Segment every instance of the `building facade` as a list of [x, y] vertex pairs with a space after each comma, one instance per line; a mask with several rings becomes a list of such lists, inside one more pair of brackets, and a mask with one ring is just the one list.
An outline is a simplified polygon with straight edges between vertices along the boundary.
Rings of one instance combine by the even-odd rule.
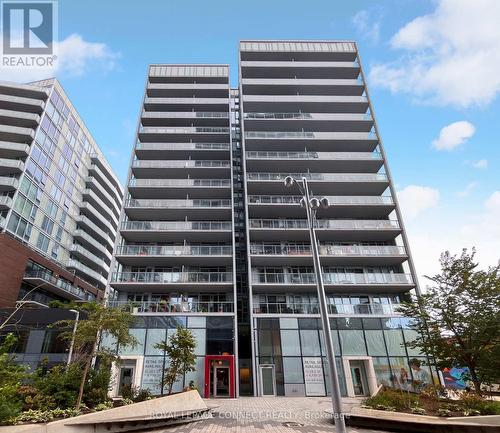
[[[23, 85], [0, 81], [0, 308], [12, 308], [20, 301], [25, 308], [46, 308], [51, 301], [82, 301], [103, 298], [109, 274], [123, 196], [123, 190], [116, 176], [58, 81], [52, 79]], [[44, 351], [41, 346], [55, 348], [53, 344], [31, 344], [29, 334], [31, 326], [27, 323], [20, 340], [26, 343], [26, 347], [19, 346], [18, 350], [31, 356], [29, 363], [34, 365], [43, 357], [52, 353]], [[48, 320], [45, 316], [42, 324], [32, 337], [40, 340], [40, 330]], [[41, 350], [36, 353], [30, 351], [36, 346]]]
[[138, 320], [133, 331], [141, 344], [132, 351], [117, 347], [126, 363], [117, 373], [119, 384], [132, 383], [159, 393], [162, 371], [168, 359], [153, 346], [173, 333], [178, 324], [192, 329], [197, 339], [197, 371], [176, 384], [178, 390], [192, 382], [207, 396], [260, 395], [314, 396], [328, 394], [328, 379], [306, 215], [296, 191], [284, 188], [285, 176], [308, 179], [312, 195], [329, 198], [330, 208], [318, 210], [316, 228], [338, 367], [344, 396], [369, 395], [381, 384], [407, 389], [413, 383], [433, 381], [433, 372], [421, 366], [425, 355], [404, 345], [415, 337], [406, 320], [397, 315], [398, 304], [417, 289], [416, 276], [387, 161], [376, 124], [356, 44], [342, 41], [241, 41], [239, 53], [239, 88], [230, 88], [228, 67], [216, 65], [150, 65], [132, 159], [110, 286], [110, 302], [115, 305], [130, 304]]

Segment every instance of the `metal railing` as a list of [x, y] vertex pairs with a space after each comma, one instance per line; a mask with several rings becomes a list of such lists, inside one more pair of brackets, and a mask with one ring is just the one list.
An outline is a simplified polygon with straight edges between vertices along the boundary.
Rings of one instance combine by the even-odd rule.
[[[327, 196], [332, 206], [339, 205], [393, 205], [394, 203], [391, 196]], [[248, 195], [248, 202], [251, 204], [299, 204], [302, 197], [287, 195], [289, 196], [271, 195]]]
[[132, 178], [129, 183], [129, 187], [177, 187], [182, 186], [205, 187], [230, 187], [231, 183], [230, 179], [140, 179]]
[[202, 112], [198, 111], [178, 112], [157, 112], [147, 111], [143, 110], [142, 115], [143, 117], [152, 118], [189, 118], [193, 117], [198, 118], [229, 118], [229, 112]]
[[134, 208], [211, 208], [222, 208], [231, 207], [231, 200], [227, 199], [195, 199], [191, 200], [185, 199], [160, 199], [156, 200], [152, 199], [127, 199], [125, 202], [125, 207]]
[[[413, 280], [411, 274], [399, 273], [374, 273], [368, 272], [364, 273], [344, 272], [342, 273], [325, 271], [323, 274], [324, 283], [334, 285], [377, 285], [406, 284], [413, 284]], [[286, 285], [301, 284], [316, 284], [315, 273], [252, 273], [252, 284], [282, 284]]]
[[251, 139], [254, 138], [260, 139], [261, 138], [267, 139], [294, 138], [306, 138], [310, 139], [319, 138], [325, 138], [351, 140], [377, 139], [374, 133], [366, 132], [367, 133], [359, 132], [323, 132], [301, 131], [245, 131], [245, 138]]
[[139, 132], [139, 133], [164, 134], [178, 134], [201, 133], [220, 133], [229, 134], [230, 128], [228, 127], [165, 127], [147, 127], [141, 126]]
[[118, 307], [127, 309], [134, 314], [141, 313], [216, 313], [232, 313], [234, 310], [234, 303], [231, 301], [216, 301], [212, 302], [194, 301], [178, 302], [156, 301], [149, 302], [109, 301], [109, 307]]
[[[329, 315], [398, 315], [397, 309], [400, 304], [375, 304], [358, 304], [354, 305], [334, 304], [327, 304], [328, 312]], [[312, 303], [262, 303], [260, 302], [255, 304], [253, 311], [256, 314], [319, 314], [319, 305]]]
[[[400, 228], [398, 220], [316, 220], [315, 228], [322, 229], [353, 230], [375, 230], [398, 229]], [[257, 229], [308, 229], [307, 220], [303, 219], [251, 219], [249, 222], [249, 227]]]
[[133, 160], [132, 166], [136, 168], [230, 168], [230, 160], [183, 160], [177, 161], [169, 160], [171, 161], [157, 160]]
[[229, 151], [230, 147], [229, 143], [152, 143], [148, 142], [146, 143], [136, 142], [136, 149], [141, 149], [148, 148], [146, 149], [171, 150], [180, 150], [184, 149], [189, 150], [222, 150]]
[[283, 113], [259, 112], [252, 112], [248, 113], [244, 113], [244, 119], [277, 119], [281, 120], [294, 119], [306, 119], [325, 118], [325, 120], [372, 120], [370, 113], [352, 113], [348, 114], [338, 113], [289, 113], [291, 112]]
[[[373, 245], [337, 245], [319, 244], [319, 254], [329, 256], [394, 256], [405, 255], [405, 248], [401, 246], [381, 245], [383, 246]], [[252, 243], [250, 246], [250, 253], [260, 255], [311, 255], [311, 250], [310, 245], [306, 244], [266, 244]]]
[[192, 256], [217, 256], [232, 255], [232, 247], [223, 245], [122, 245], [117, 247], [116, 255], [156, 256], [181, 256], [185, 255]]
[[274, 151], [247, 151], [245, 156], [249, 159], [294, 159], [303, 160], [301, 159], [310, 160], [320, 159], [329, 160], [333, 159], [344, 160], [368, 160], [372, 159], [379, 160], [383, 159], [380, 152], [296, 152], [280, 151], [282, 152]]
[[161, 284], [184, 283], [228, 283], [232, 282], [232, 272], [196, 272], [188, 271], [186, 272], [117, 272], [113, 274], [112, 279], [113, 282], [127, 283], [152, 283]]
[[25, 272], [24, 278], [35, 278], [40, 279], [55, 286], [64, 291], [72, 294], [81, 299], [85, 299], [85, 291], [81, 289], [62, 279], [55, 276], [49, 272], [44, 270], [31, 270]]
[[251, 172], [247, 174], [247, 180], [261, 180], [278, 181], [283, 182], [286, 177], [290, 176], [296, 179], [300, 179], [304, 177], [311, 181], [324, 181], [347, 182], [374, 182], [387, 181], [387, 176], [383, 173], [273, 173]]
[[229, 231], [233, 228], [231, 222], [215, 221], [193, 221], [189, 222], [181, 221], [123, 221], [121, 225], [121, 230], [154, 231], [161, 231], [165, 230], [180, 231], [186, 230], [191, 231]]

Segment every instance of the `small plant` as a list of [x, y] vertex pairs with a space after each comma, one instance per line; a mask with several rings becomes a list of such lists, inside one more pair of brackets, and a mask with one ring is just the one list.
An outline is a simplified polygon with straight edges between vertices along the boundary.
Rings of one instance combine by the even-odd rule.
[[107, 410], [113, 407], [113, 405], [112, 401], [106, 401], [108, 402], [101, 403], [97, 405], [94, 409], [96, 411], [100, 411]]
[[132, 399], [135, 403], [144, 401], [149, 400], [153, 398], [151, 391], [148, 389], [140, 389]]
[[418, 395], [412, 393], [389, 389], [382, 389], [379, 393], [365, 400], [364, 404], [373, 408], [377, 408], [381, 406], [385, 408], [380, 410], [385, 410], [389, 407], [399, 411], [407, 410], [413, 407], [420, 407], [420, 400]]
[[449, 417], [451, 414], [451, 410], [443, 407], [444, 408], [439, 408], [437, 412], [438, 416], [443, 417]]
[[414, 407], [412, 408], [411, 409], [411, 413], [414, 414], [421, 415], [425, 415], [427, 413], [425, 409], [420, 407]]
[[124, 398], [122, 401], [122, 403], [125, 407], [125, 405], [129, 405], [134, 403], [133, 400], [132, 400], [128, 398]]

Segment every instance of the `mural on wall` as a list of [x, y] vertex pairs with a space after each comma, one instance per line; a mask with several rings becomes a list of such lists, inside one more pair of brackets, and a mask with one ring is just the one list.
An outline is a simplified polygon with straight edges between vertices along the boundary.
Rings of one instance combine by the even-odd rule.
[[462, 390], [468, 387], [467, 383], [467, 379], [469, 375], [469, 371], [468, 367], [460, 368], [452, 367], [454, 368], [446, 368], [442, 370], [443, 377], [445, 386], [450, 388]]

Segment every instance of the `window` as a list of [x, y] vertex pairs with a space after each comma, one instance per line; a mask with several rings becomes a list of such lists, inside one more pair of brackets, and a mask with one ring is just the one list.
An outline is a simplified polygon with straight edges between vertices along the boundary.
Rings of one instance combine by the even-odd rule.
[[44, 232], [45, 232], [50, 236], [52, 233], [54, 225], [54, 222], [51, 220], [46, 216], [44, 216], [42, 221], [41, 228]]
[[36, 247], [45, 252], [47, 252], [49, 244], [49, 238], [41, 233], [39, 233], [36, 245]]

